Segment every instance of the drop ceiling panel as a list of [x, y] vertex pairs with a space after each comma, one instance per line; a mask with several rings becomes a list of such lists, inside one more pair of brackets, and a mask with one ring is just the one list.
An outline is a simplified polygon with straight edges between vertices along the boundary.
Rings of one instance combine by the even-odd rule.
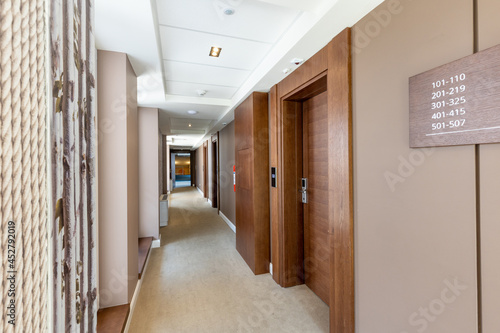
[[[240, 69], [253, 70], [271, 49], [272, 45], [267, 43], [258, 42], [195, 31], [161, 26], [160, 32], [163, 56], [164, 60], [180, 61], [185, 62]], [[210, 50], [213, 45], [222, 48], [220, 57], [213, 57], [209, 56]]]
[[[168, 103], [165, 109], [162, 109], [162, 112], [167, 116], [177, 118], [200, 119], [217, 119], [223, 114], [227, 111], [228, 107], [220, 106], [199, 104], [179, 103]], [[190, 115], [186, 112], [189, 110], [193, 110], [199, 112], [194, 115]]]
[[[292, 23], [300, 13], [300, 11], [254, 0], [233, 0], [229, 1], [215, 0], [184, 0], [180, 1], [164, 0], [157, 0], [158, 18], [160, 24], [184, 28], [211, 33], [248, 39], [270, 43], [275, 43]], [[222, 10], [227, 7], [234, 8], [235, 12], [232, 16], [224, 15]]]
[[[208, 126], [213, 122], [213, 120], [205, 119], [201, 119], [179, 118], [171, 118], [171, 124], [170, 122], [171, 128], [172, 129], [182, 129], [186, 130], [186, 133], [193, 131], [197, 131], [201, 130], [205, 131]], [[191, 127], [189, 127], [189, 124], [191, 124]]]
[[298, 9], [304, 11], [314, 11], [325, 1], [319, 0], [306, 0], [308, 1], [300, 0], [257, 0], [259, 1], [275, 5]]
[[170, 135], [167, 137], [170, 141], [171, 140], [173, 139], [173, 143], [170, 143], [171, 147], [169, 148], [174, 149], [177, 147], [191, 147], [203, 138], [204, 135], [192, 134], [173, 134], [175, 135]]
[[184, 96], [199, 97], [198, 93], [195, 91], [201, 89], [207, 92], [204, 97], [209, 98], [231, 99], [236, 92], [237, 88], [230, 87], [226, 87], [203, 84], [188, 83], [167, 81], [166, 84], [166, 90], [167, 94], [172, 95], [179, 95]]
[[165, 72], [167, 81], [178, 81], [188, 83], [209, 84], [228, 87], [240, 87], [249, 75], [251, 71], [244, 70], [240, 70], [203, 65], [169, 61], [164, 61]]

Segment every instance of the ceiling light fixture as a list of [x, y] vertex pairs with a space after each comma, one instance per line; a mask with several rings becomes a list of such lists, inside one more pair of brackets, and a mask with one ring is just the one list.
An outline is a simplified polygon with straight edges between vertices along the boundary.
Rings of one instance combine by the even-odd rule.
[[214, 57], [219, 57], [220, 53], [222, 49], [220, 47], [212, 46], [210, 51], [209, 56]]
[[189, 122], [188, 127], [192, 127], [192, 124], [190, 123]]
[[188, 110], [187, 113], [191, 115], [194, 115], [198, 113], [197, 111], [193, 110]]

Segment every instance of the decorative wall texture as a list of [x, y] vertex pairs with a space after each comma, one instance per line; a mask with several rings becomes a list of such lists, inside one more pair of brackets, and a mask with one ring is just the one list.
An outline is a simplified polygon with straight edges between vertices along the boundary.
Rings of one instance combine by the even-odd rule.
[[93, 0], [78, 0], [74, 1], [52, 0], [50, 7], [50, 33], [52, 96], [51, 118], [52, 198], [53, 221], [51, 225], [53, 254], [52, 262], [53, 282], [53, 319], [55, 332], [71, 331], [94, 332], [96, 328], [97, 297], [96, 284], [96, 247], [97, 242], [96, 205], [96, 168], [97, 130], [95, 85], [96, 67], [96, 54], [93, 30]]
[[1, 0], [0, 5], [0, 242], [0, 270], [1, 274], [0, 295], [0, 332], [46, 332], [47, 322], [47, 258], [46, 161], [45, 119], [46, 115], [45, 58], [45, 0]]

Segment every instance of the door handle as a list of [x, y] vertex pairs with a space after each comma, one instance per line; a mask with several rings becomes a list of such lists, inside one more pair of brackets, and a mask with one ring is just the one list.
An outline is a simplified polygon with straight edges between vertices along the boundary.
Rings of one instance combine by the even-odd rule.
[[299, 192], [302, 193], [301, 199], [303, 204], [308, 203], [307, 192], [307, 190], [305, 189], [300, 189]]

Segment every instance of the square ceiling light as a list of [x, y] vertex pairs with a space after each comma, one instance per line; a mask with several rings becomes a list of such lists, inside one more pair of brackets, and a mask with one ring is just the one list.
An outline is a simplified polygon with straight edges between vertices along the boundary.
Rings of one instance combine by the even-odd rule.
[[222, 49], [220, 47], [212, 46], [210, 51], [209, 56], [214, 57], [219, 57], [220, 53]]

